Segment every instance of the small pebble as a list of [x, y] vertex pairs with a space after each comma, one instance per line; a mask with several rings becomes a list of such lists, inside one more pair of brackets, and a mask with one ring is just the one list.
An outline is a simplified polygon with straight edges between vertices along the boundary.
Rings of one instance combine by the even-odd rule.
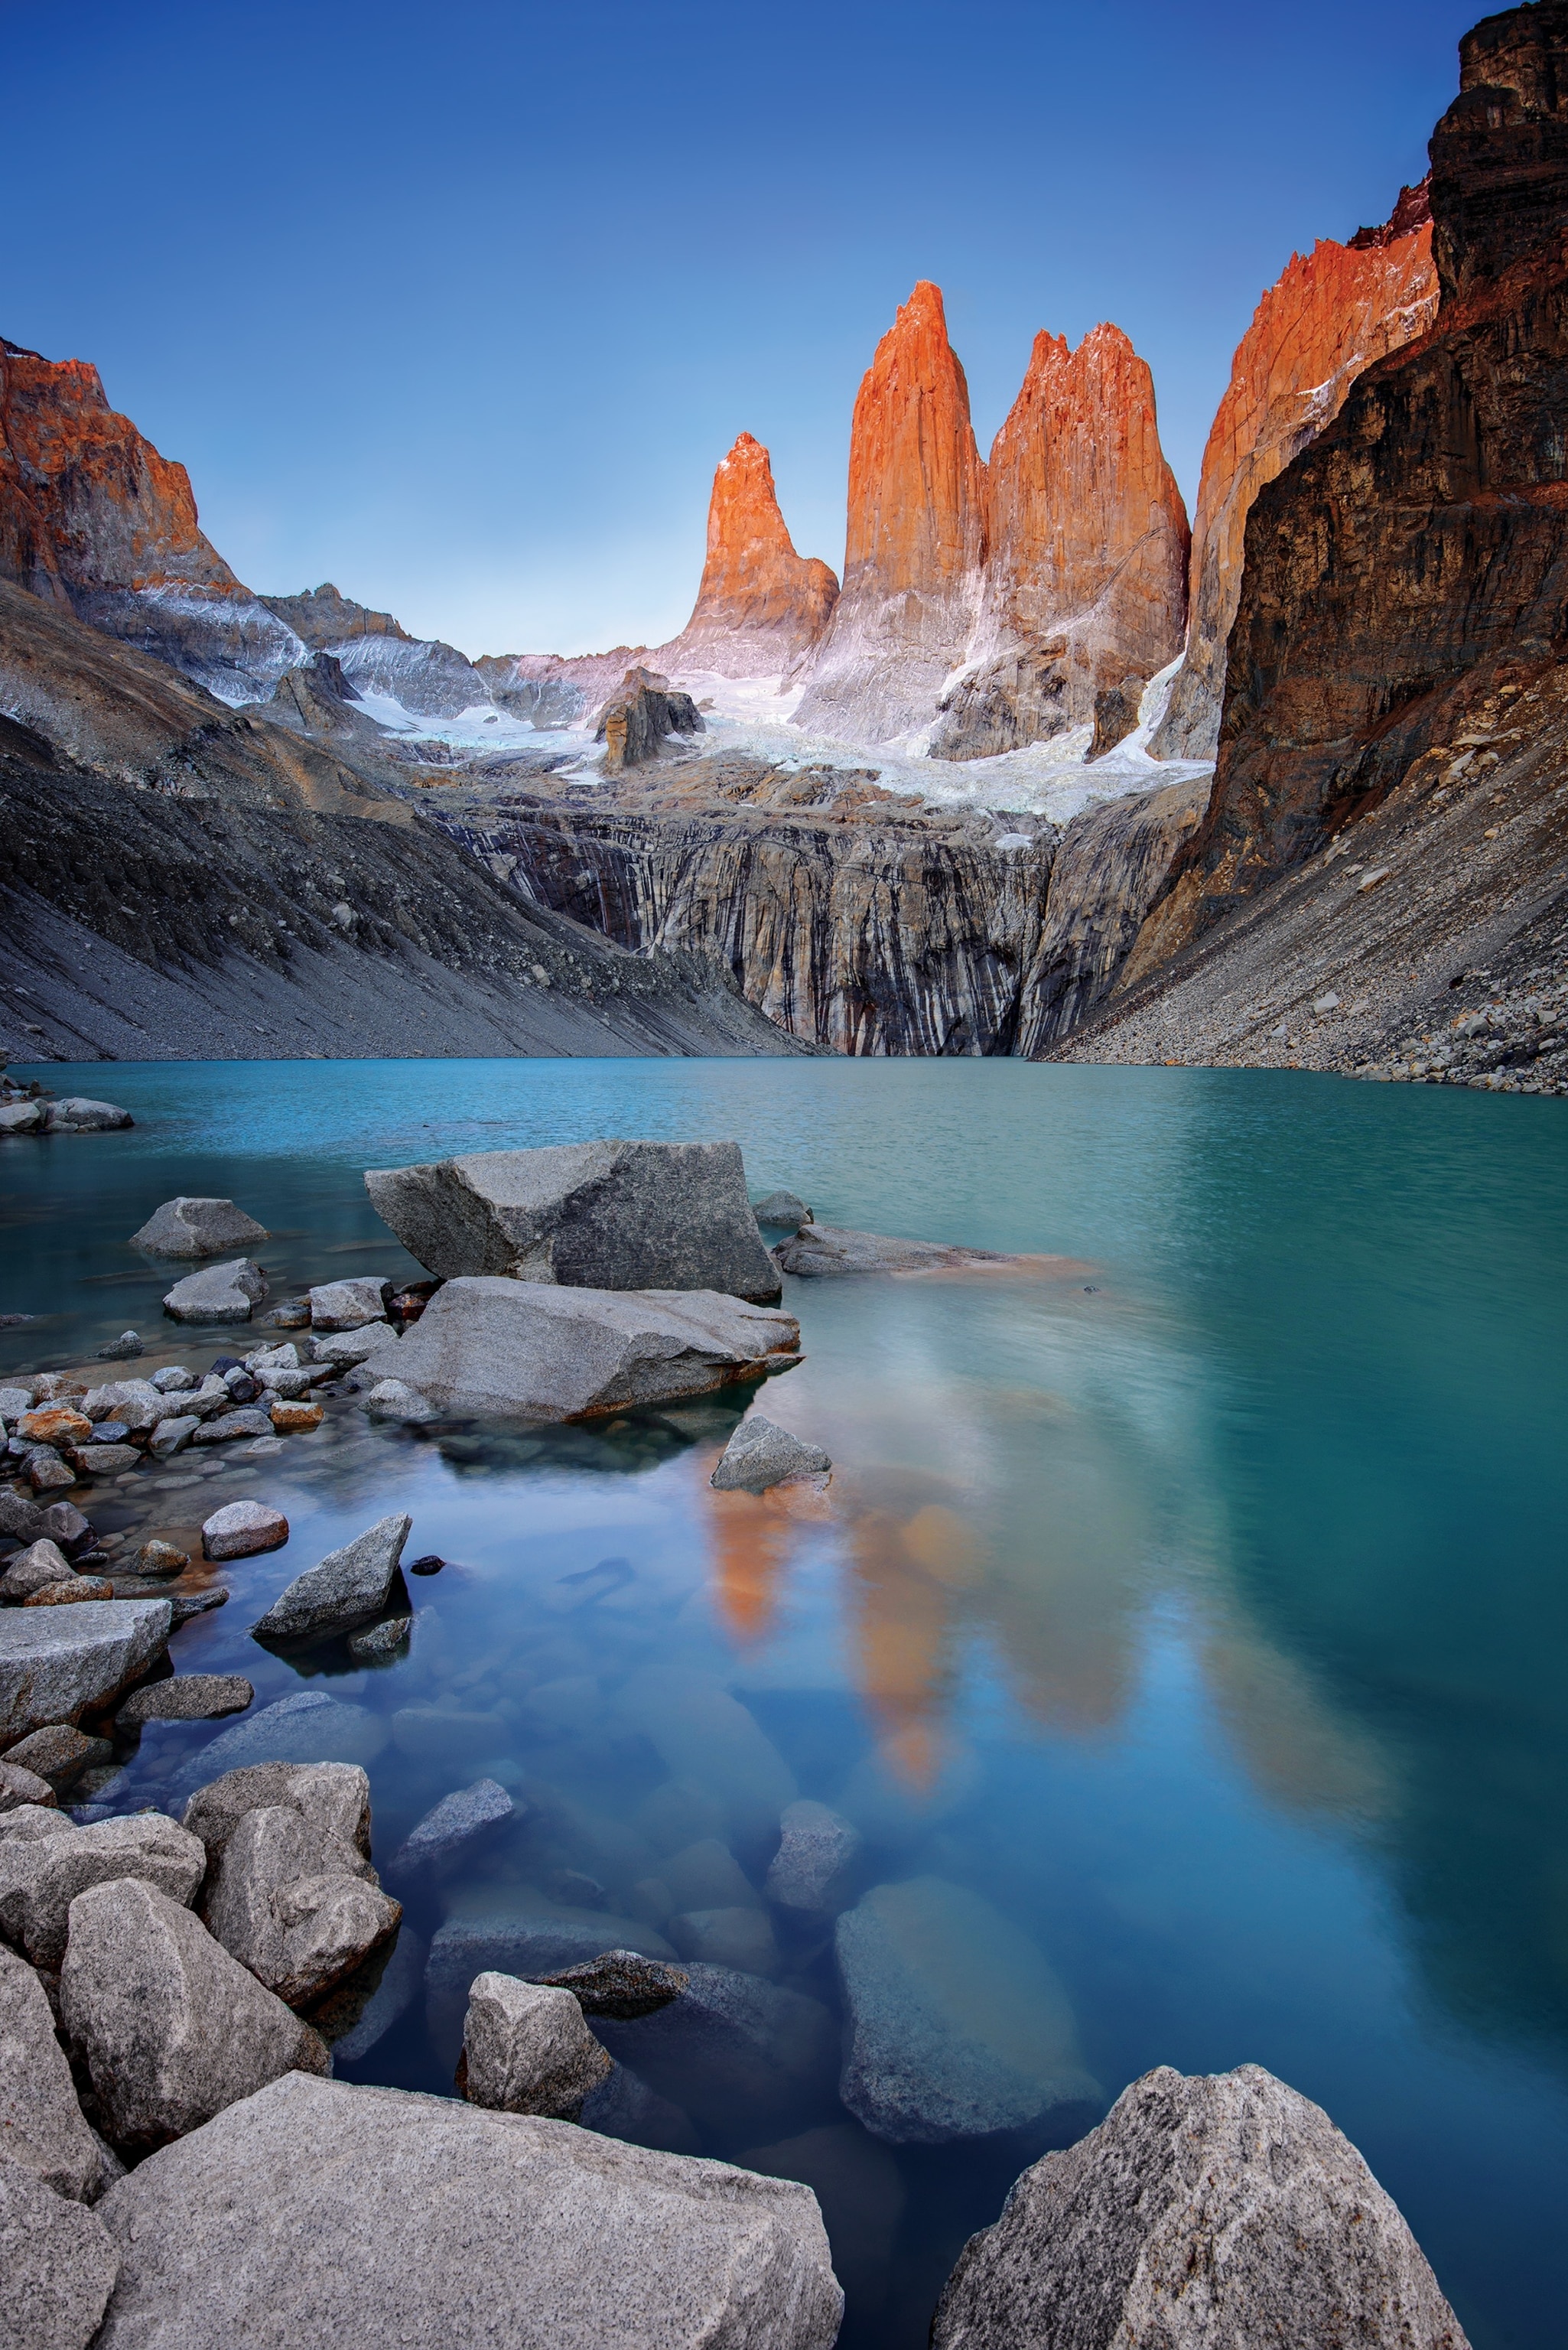
[[417, 1575], [432, 1575], [441, 1571], [446, 1563], [440, 1555], [431, 1554], [407, 1564], [407, 1571]]

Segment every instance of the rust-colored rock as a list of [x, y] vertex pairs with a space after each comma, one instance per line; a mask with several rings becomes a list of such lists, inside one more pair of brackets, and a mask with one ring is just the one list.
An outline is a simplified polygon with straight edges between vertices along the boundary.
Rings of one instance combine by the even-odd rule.
[[[1184, 503], [1160, 446], [1151, 372], [1120, 328], [1102, 323], [1072, 351], [1063, 337], [1038, 334], [1023, 387], [992, 448], [988, 471], [988, 546], [984, 601], [965, 677], [943, 699], [944, 720], [930, 746], [937, 756], [968, 757], [999, 752], [1096, 719], [1097, 698], [1135, 680], [1140, 686], [1178, 656], [1185, 633], [1189, 532]], [[1002, 676], [1023, 650], [1045, 654], [1042, 675], [1022, 693]]]
[[1484, 739], [1518, 740], [1498, 718], [1511, 698], [1559, 659], [1568, 633], [1568, 491], [1563, 445], [1563, 385], [1568, 380], [1568, 5], [1543, 4], [1489, 18], [1460, 43], [1461, 92], [1431, 140], [1431, 199], [1441, 298], [1435, 326], [1421, 340], [1358, 376], [1336, 421], [1258, 498], [1251, 518], [1213, 795], [1208, 813], [1139, 941], [1134, 964], [1147, 972], [1241, 899], [1255, 894], [1407, 781], [1417, 794], [1459, 779]]
[[1231, 375], [1206, 444], [1192, 540], [1189, 639], [1185, 662], [1151, 747], [1158, 757], [1211, 757], [1217, 740], [1228, 641], [1238, 607], [1247, 517], [1259, 493], [1334, 420], [1355, 380], [1367, 367], [1426, 332], [1437, 309], [1438, 286], [1424, 189], [1404, 191], [1386, 230], [1362, 231], [1350, 245], [1320, 239], [1308, 255], [1293, 255], [1281, 276], [1263, 295], [1233, 359]]
[[985, 552], [985, 470], [974, 440], [965, 374], [950, 344], [940, 289], [922, 281], [883, 337], [857, 395], [852, 427], [844, 586], [795, 715], [798, 723], [853, 740], [882, 741], [929, 723], [946, 677], [962, 659], [979, 613]]
[[677, 675], [687, 670], [708, 670], [732, 676], [779, 675], [819, 639], [827, 626], [838, 595], [838, 581], [827, 564], [797, 555], [778, 504], [768, 450], [744, 432], [716, 470], [709, 510], [705, 565], [693, 613], [681, 634], [659, 651], [659, 666]]
[[251, 594], [201, 532], [186, 468], [161, 456], [129, 419], [109, 408], [97, 368], [79, 360], [55, 361], [0, 340], [0, 575], [97, 627], [182, 668], [232, 702], [250, 697], [262, 679], [269, 685], [304, 652], [297, 636]]

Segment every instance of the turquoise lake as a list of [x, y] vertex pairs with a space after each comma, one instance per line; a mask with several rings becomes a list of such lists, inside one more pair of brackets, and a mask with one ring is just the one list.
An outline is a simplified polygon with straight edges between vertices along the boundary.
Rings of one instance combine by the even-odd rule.
[[[554, 1918], [658, 1942], [660, 1874], [721, 1845], [757, 1904], [779, 1789], [833, 1804], [865, 1835], [861, 1886], [931, 1877], [981, 1898], [1055, 1975], [1100, 2099], [1033, 2140], [886, 2147], [821, 2091], [762, 2111], [691, 2088], [691, 2144], [733, 2159], [768, 2149], [819, 2189], [849, 2302], [846, 2344], [919, 2350], [944, 2274], [1027, 2159], [1087, 2127], [1127, 2083], [1158, 2063], [1197, 2073], [1255, 2060], [1326, 2107], [1402, 2208], [1478, 2350], [1549, 2350], [1568, 2304], [1568, 1104], [1273, 1073], [816, 1060], [53, 1066], [30, 1074], [131, 1109], [130, 1133], [0, 1140], [0, 1310], [42, 1317], [0, 1333], [0, 1373], [78, 1365], [129, 1325], [149, 1342], [140, 1370], [259, 1344], [240, 1328], [181, 1336], [159, 1308], [171, 1275], [127, 1244], [154, 1205], [178, 1192], [230, 1196], [264, 1222], [274, 1295], [347, 1274], [415, 1274], [368, 1204], [362, 1170], [453, 1153], [613, 1136], [739, 1140], [752, 1190], [796, 1189], [823, 1222], [1062, 1259], [1033, 1274], [784, 1284], [806, 1357], [753, 1404], [834, 1457], [826, 1495], [765, 1502], [712, 1493], [707, 1476], [746, 1396], [602, 1430], [437, 1440], [369, 1423], [353, 1399], [264, 1460], [176, 1464], [77, 1497], [102, 1530], [191, 1532], [222, 1498], [253, 1493], [287, 1512], [287, 1548], [215, 1571], [233, 1596], [175, 1636], [177, 1669], [246, 1672], [262, 1706], [306, 1689], [358, 1709], [381, 1862], [438, 1797], [484, 1774], [508, 1786], [515, 1819], [460, 1873], [408, 1906], [410, 1950], [451, 1918]], [[452, 1562], [410, 1586], [416, 1620], [407, 1655], [369, 1670], [326, 1653], [291, 1663], [252, 1642], [247, 1628], [288, 1579], [390, 1510], [412, 1513], [409, 1550]], [[340, 2076], [451, 2092], [451, 2030], [417, 1997]], [[130, 1760], [112, 1803], [163, 1802], [227, 1723], [161, 1726]], [[839, 2014], [831, 1940], [781, 1930], [769, 1978]]]

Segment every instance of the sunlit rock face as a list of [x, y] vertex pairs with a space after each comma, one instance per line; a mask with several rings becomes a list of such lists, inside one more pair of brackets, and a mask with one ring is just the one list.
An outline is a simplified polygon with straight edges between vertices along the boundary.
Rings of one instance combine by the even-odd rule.
[[709, 510], [706, 558], [695, 607], [684, 631], [661, 650], [666, 670], [701, 669], [734, 676], [778, 675], [824, 635], [838, 596], [838, 581], [826, 562], [798, 556], [779, 507], [768, 451], [749, 433], [742, 432], [716, 471]]
[[162, 457], [126, 417], [110, 409], [97, 368], [78, 360], [53, 362], [8, 342], [0, 342], [0, 574], [101, 629], [169, 661], [233, 702], [269, 690], [305, 653], [299, 636], [246, 588], [202, 533], [186, 468]]
[[1281, 276], [1263, 295], [1232, 362], [1231, 376], [1206, 443], [1191, 547], [1190, 630], [1186, 662], [1151, 747], [1158, 757], [1208, 758], [1217, 747], [1227, 648], [1241, 594], [1245, 525], [1256, 496], [1336, 418], [1353, 384], [1366, 368], [1426, 332], [1436, 315], [1438, 291], [1426, 184], [1404, 191], [1388, 224], [1360, 232], [1348, 244], [1319, 239], [1309, 255], [1293, 255]]
[[949, 340], [940, 289], [922, 281], [882, 339], [857, 397], [852, 428], [844, 587], [795, 716], [800, 725], [856, 742], [887, 740], [929, 722], [947, 677], [962, 660], [980, 610], [985, 548], [985, 470], [974, 440], [965, 374]]
[[1102, 323], [1071, 350], [1064, 338], [1041, 331], [1018, 399], [992, 444], [987, 474], [988, 544], [982, 607], [965, 675], [942, 696], [942, 720], [929, 745], [934, 755], [956, 759], [993, 754], [1096, 720], [1097, 699], [1137, 680], [1130, 697], [1180, 651], [1185, 628], [1189, 536], [1185, 505], [1160, 446], [1151, 372], [1120, 328]]

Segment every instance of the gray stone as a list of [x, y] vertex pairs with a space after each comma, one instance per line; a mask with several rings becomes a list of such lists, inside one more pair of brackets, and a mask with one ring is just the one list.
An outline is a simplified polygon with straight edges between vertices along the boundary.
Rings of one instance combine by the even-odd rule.
[[753, 1203], [753, 1213], [759, 1225], [776, 1229], [783, 1227], [794, 1233], [802, 1226], [814, 1221], [812, 1210], [797, 1196], [786, 1190], [777, 1190]]
[[128, 2154], [140, 2154], [198, 2128], [218, 2112], [295, 2067], [325, 2072], [329, 2061], [321, 2039], [227, 1953], [190, 1911], [142, 1881], [125, 1879], [95, 1885], [74, 1900], [60, 1981], [60, 2014], [73, 2052], [87, 2067], [112, 2144]]
[[224, 1561], [266, 1553], [282, 1546], [289, 1538], [289, 1523], [284, 1513], [268, 1504], [244, 1499], [223, 1506], [202, 1523], [202, 1556], [211, 1561]]
[[1465, 2336], [1401, 2214], [1354, 2147], [1320, 2108], [1255, 2064], [1221, 2075], [1191, 2077], [1160, 2066], [1127, 2087], [1103, 2123], [1070, 2148], [1047, 2155], [1017, 2179], [998, 2222], [971, 2239], [948, 2281], [931, 2329], [934, 2350], [1002, 2350], [1016, 2344], [1158, 2344], [1161, 2350], [1213, 2350], [1213, 2345], [1366, 2345], [1366, 2350], [1468, 2350]]
[[52, 1447], [41, 1444], [32, 1447], [23, 1461], [23, 1472], [36, 1492], [45, 1492], [67, 1488], [76, 1482], [76, 1472]]
[[783, 1271], [800, 1278], [837, 1277], [901, 1272], [940, 1271], [980, 1264], [1004, 1268], [1023, 1261], [1003, 1253], [812, 1224], [774, 1247], [773, 1257]]
[[269, 1412], [258, 1404], [219, 1413], [198, 1426], [190, 1439], [193, 1445], [202, 1446], [246, 1439], [271, 1437], [273, 1429]]
[[350, 1838], [307, 1817], [297, 1804], [251, 1807], [235, 1822], [215, 1865], [202, 1911], [213, 1935], [261, 1982], [293, 2008], [308, 2006], [353, 1972], [397, 1930], [401, 1907], [379, 1891], [371, 1867]]
[[132, 1359], [146, 1352], [145, 1343], [135, 1330], [128, 1329], [117, 1338], [97, 1350], [98, 1358], [101, 1360], [119, 1360]]
[[512, 1796], [493, 1780], [482, 1779], [444, 1797], [419, 1821], [388, 1864], [388, 1875], [395, 1878], [440, 1869], [460, 1856], [466, 1856], [478, 1842], [515, 1814]]
[[258, 1639], [285, 1639], [325, 1637], [354, 1627], [384, 1610], [412, 1521], [406, 1513], [386, 1517], [295, 1579], [251, 1629]]
[[764, 1888], [767, 1898], [783, 1908], [819, 1917], [836, 1913], [846, 1905], [863, 1840], [860, 1831], [840, 1814], [815, 1801], [802, 1800], [786, 1806], [781, 1816], [781, 1844], [769, 1867]]
[[48, 1803], [22, 1804], [0, 1813], [0, 1870], [5, 1866], [4, 1847], [12, 1843], [34, 1843], [56, 1835], [76, 1834], [76, 1823], [55, 1804], [51, 1791]]
[[777, 1300], [781, 1287], [748, 1202], [740, 1148], [733, 1142], [683, 1144], [606, 1140], [528, 1150], [480, 1153], [395, 1170], [371, 1170], [364, 1180], [377, 1211], [420, 1262], [439, 1276], [502, 1275], [531, 1284], [556, 1284], [606, 1291], [712, 1291], [762, 1304]]
[[133, 1123], [130, 1114], [122, 1107], [85, 1097], [65, 1097], [45, 1107], [44, 1128], [46, 1132], [81, 1132], [130, 1128]]
[[34, 1099], [0, 1102], [0, 1134], [35, 1133], [43, 1129], [44, 1104]]
[[628, 1950], [610, 1950], [587, 1961], [534, 1979], [572, 1992], [586, 2015], [627, 2021], [654, 2013], [680, 1996], [689, 1986], [690, 1978], [683, 1970]]
[[369, 1876], [370, 1828], [369, 1783], [364, 1769], [340, 1762], [301, 1763], [282, 1760], [233, 1769], [202, 1785], [186, 1804], [182, 1825], [203, 1842], [211, 1865], [220, 1862], [235, 1830], [253, 1810], [283, 1806], [295, 1810], [317, 1835], [337, 1839], [355, 1851], [366, 1866], [360, 1873]]
[[232, 1409], [233, 1399], [224, 1379], [214, 1374], [208, 1374], [198, 1388], [192, 1391], [182, 1393], [180, 1399], [182, 1415], [193, 1415], [202, 1420]]
[[102, 1738], [89, 1737], [69, 1724], [56, 1724], [38, 1730], [7, 1751], [7, 1762], [46, 1780], [58, 1796], [70, 1787], [85, 1770], [107, 1763], [112, 1758], [112, 1744]]
[[398, 1377], [447, 1417], [569, 1420], [708, 1392], [788, 1367], [799, 1359], [799, 1326], [789, 1315], [708, 1292], [635, 1293], [555, 1287], [493, 1277], [448, 1281], [398, 1347]]
[[587, 2096], [577, 2118], [580, 2126], [625, 2142], [676, 2153], [695, 2154], [701, 2141], [689, 2115], [670, 2100], [660, 2095], [624, 2065], [614, 2062], [608, 2074]]
[[275, 2342], [355, 2350], [422, 2350], [482, 2342], [533, 2350], [617, 2341], [665, 2350], [702, 2343], [742, 2350], [831, 2350], [843, 2309], [818, 2212], [807, 2189], [634, 2147], [559, 2123], [487, 2111], [458, 2101], [293, 2075], [220, 2115], [197, 2139], [167, 2147], [119, 2181], [98, 2208], [121, 2251], [122, 2270], [97, 2350], [223, 2350], [254, 2338], [258, 2311]]
[[0, 1762], [0, 1816], [28, 1805], [53, 1805], [56, 1801], [55, 1790], [38, 1774], [16, 1765], [7, 1757]]
[[427, 1399], [400, 1378], [379, 1378], [370, 1388], [366, 1399], [366, 1408], [373, 1417], [411, 1425], [426, 1424], [439, 1417], [435, 1408]]
[[359, 1664], [374, 1663], [395, 1656], [409, 1647], [414, 1620], [410, 1613], [389, 1617], [350, 1635], [348, 1643], [349, 1654]]
[[0, 1929], [21, 1946], [33, 1965], [57, 1970], [66, 1950], [71, 1905], [85, 1890], [111, 1881], [137, 1879], [182, 1906], [193, 1900], [206, 1868], [206, 1855], [199, 1840], [161, 1813], [151, 1811], [98, 1821], [69, 1835], [36, 1838], [25, 1845], [13, 1838], [0, 1842]]
[[[774, 1834], [783, 1808], [800, 1792], [786, 1762], [746, 1707], [713, 1678], [691, 1670], [646, 1667], [630, 1677], [621, 1694], [626, 1717], [648, 1736], [675, 1780], [711, 1789], [722, 1804], [729, 1829], [744, 1844]], [[711, 1892], [703, 1895], [679, 1884], [672, 1888], [681, 1907], [710, 1906], [744, 1897]]]
[[16, 1604], [51, 1584], [70, 1581], [74, 1571], [52, 1539], [36, 1539], [9, 1561], [4, 1576], [0, 1576], [0, 1600]]
[[358, 2062], [363, 2058], [410, 2010], [421, 1994], [428, 1952], [426, 1945], [404, 1924], [373, 1994], [348, 2031], [330, 2036], [335, 2064]]
[[316, 1360], [317, 1364], [334, 1367], [340, 1370], [349, 1369], [393, 1349], [400, 1349], [400, 1342], [389, 1323], [373, 1322], [316, 1340]]
[[682, 1958], [764, 1976], [777, 1972], [780, 1955], [770, 1920], [754, 1903], [680, 1913], [670, 1918], [666, 1930]]
[[221, 1774], [267, 1762], [363, 1764], [374, 1759], [388, 1741], [383, 1720], [362, 1707], [334, 1699], [324, 1692], [308, 1690], [277, 1700], [224, 1731], [186, 1762], [177, 1775], [173, 1792], [187, 1796]]
[[175, 1414], [160, 1420], [153, 1429], [149, 1442], [149, 1451], [158, 1460], [169, 1460], [183, 1450], [202, 1423], [194, 1414]]
[[135, 1554], [134, 1567], [138, 1575], [155, 1578], [172, 1577], [184, 1573], [192, 1564], [189, 1554], [168, 1543], [155, 1538], [141, 1545]]
[[820, 2002], [749, 1973], [709, 1964], [687, 1965], [688, 1988], [673, 2003], [636, 2022], [600, 2021], [597, 2034], [609, 2052], [660, 2093], [684, 2106], [701, 2126], [730, 2132], [756, 2124], [775, 2126], [815, 2113], [832, 2101], [840, 2036], [833, 2015]]
[[242, 1257], [216, 1265], [207, 1266], [176, 1283], [163, 1299], [164, 1312], [177, 1321], [191, 1324], [217, 1324], [249, 1320], [254, 1305], [266, 1296], [267, 1285], [263, 1270], [249, 1258]]
[[165, 1367], [151, 1375], [150, 1384], [163, 1395], [194, 1388], [199, 1383], [195, 1375], [187, 1367], [175, 1365]]
[[171, 1599], [172, 1629], [176, 1629], [195, 1616], [215, 1609], [227, 1602], [230, 1596], [228, 1586], [213, 1584], [200, 1591], [174, 1594]]
[[832, 1463], [823, 1448], [803, 1441], [754, 1413], [737, 1427], [711, 1475], [711, 1483], [716, 1490], [744, 1490], [757, 1494], [785, 1482], [830, 1471]]
[[369, 1323], [386, 1320], [386, 1299], [392, 1284], [372, 1277], [353, 1277], [311, 1287], [309, 1294], [311, 1328], [317, 1332], [331, 1333], [355, 1330]]
[[73, 1456], [74, 1463], [82, 1474], [91, 1477], [102, 1477], [122, 1474], [140, 1465], [142, 1455], [138, 1449], [129, 1444], [96, 1441], [77, 1451]]
[[254, 1702], [254, 1691], [252, 1682], [238, 1675], [182, 1674], [140, 1687], [120, 1707], [115, 1718], [115, 1728], [123, 1734], [137, 1731], [148, 1721], [201, 1721], [215, 1719], [245, 1711]]
[[0, 1613], [0, 1747], [9, 1747], [31, 1731], [56, 1722], [77, 1721], [85, 1709], [104, 1707], [146, 1672], [165, 1651], [172, 1615], [168, 1600], [109, 1601], [87, 1607], [7, 1609]]
[[1057, 2106], [1098, 2102], [1101, 2092], [1082, 2062], [1072, 2010], [1061, 1985], [1033, 1942], [978, 1894], [934, 1877], [877, 1886], [836, 1922], [836, 1952], [848, 2017], [840, 2093], [843, 2103], [875, 2135], [894, 2143], [939, 2144], [1030, 2126]]
[[81, 2201], [92, 2201], [109, 2181], [99, 2143], [80, 2110], [67, 2062], [56, 2036], [53, 2014], [40, 1978], [30, 1965], [0, 1948], [0, 2156], [26, 2165], [59, 2195]]
[[26, 2164], [0, 2157], [0, 2277], [4, 2277], [4, 2293], [0, 2295], [0, 2350], [85, 2350], [97, 2333], [119, 2267], [118, 2250], [98, 2214], [57, 2194]]
[[301, 1368], [301, 1357], [295, 1343], [286, 1341], [253, 1350], [244, 1358], [244, 1368], [252, 1376], [269, 1384], [275, 1374], [285, 1371], [292, 1372]]
[[47, 1533], [43, 1512], [37, 1504], [16, 1493], [10, 1486], [0, 1482], [0, 1536], [30, 1544]]
[[622, 1919], [595, 1925], [549, 1914], [534, 1916], [481, 1916], [448, 1918], [432, 1938], [425, 1975], [426, 2018], [431, 2043], [442, 2063], [456, 2063], [470, 1987], [478, 1975], [488, 1970], [505, 1971], [525, 1980], [542, 1980], [604, 1955], [612, 1931], [645, 1955], [668, 1960], [675, 1955], [667, 1939], [651, 1929], [631, 1926]]
[[179, 1196], [161, 1204], [130, 1239], [130, 1245], [163, 1258], [197, 1258], [218, 1254], [225, 1250], [247, 1248], [270, 1237], [265, 1228], [236, 1206], [233, 1200]]
[[471, 1985], [459, 2073], [462, 2095], [471, 2103], [494, 2110], [576, 2120], [586, 2096], [609, 2074], [613, 2061], [588, 2029], [579, 2003], [569, 1991], [531, 1983], [504, 1972], [485, 1971]]

